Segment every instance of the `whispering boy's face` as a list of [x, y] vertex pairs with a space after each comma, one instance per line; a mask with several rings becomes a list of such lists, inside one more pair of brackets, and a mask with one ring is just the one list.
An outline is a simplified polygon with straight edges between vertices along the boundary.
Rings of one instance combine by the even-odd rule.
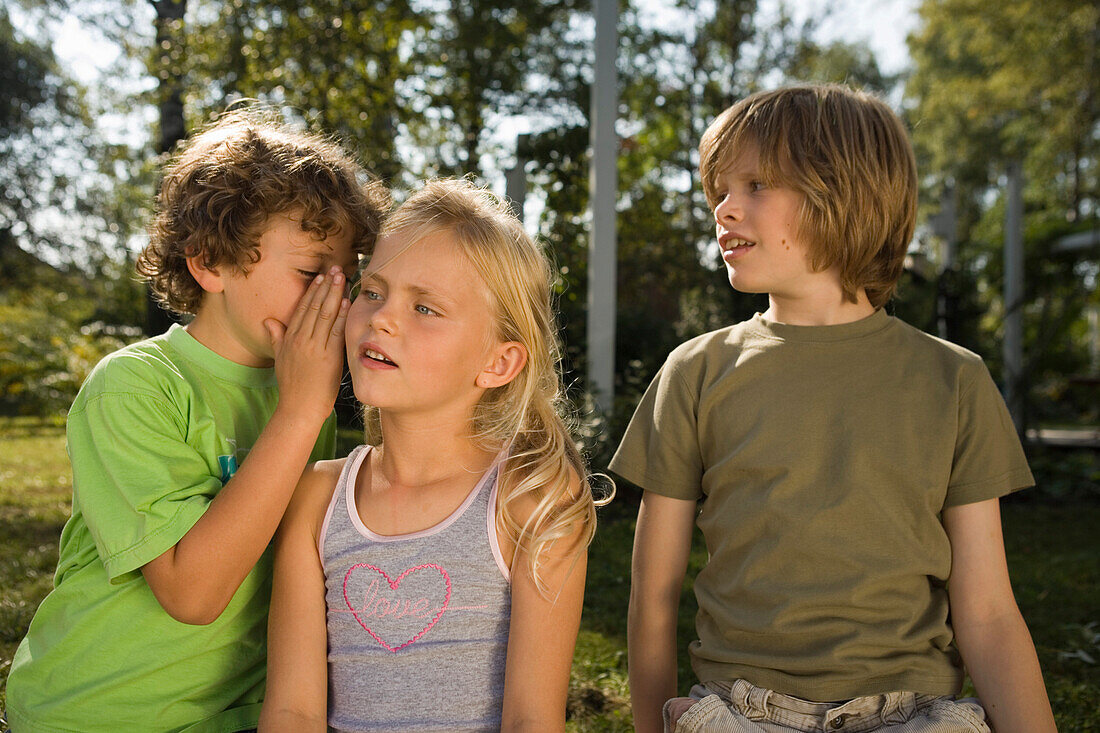
[[767, 293], [774, 298], [798, 298], [820, 287], [821, 273], [812, 271], [807, 247], [798, 231], [798, 219], [803, 200], [802, 195], [790, 189], [763, 183], [759, 167], [759, 154], [755, 146], [747, 146], [740, 155], [715, 178], [717, 204], [714, 209], [717, 238], [730, 283], [738, 291], [750, 293]]
[[274, 354], [270, 336], [262, 322], [269, 317], [287, 325], [298, 302], [316, 276], [327, 272], [334, 266], [339, 267], [349, 279], [354, 276], [358, 259], [348, 233], [336, 232], [321, 240], [301, 228], [301, 216], [293, 213], [272, 215], [259, 238], [259, 261], [247, 267], [247, 272], [231, 266], [220, 266], [209, 278], [203, 303], [187, 330], [199, 341], [226, 358], [245, 366], [266, 367], [274, 363]]

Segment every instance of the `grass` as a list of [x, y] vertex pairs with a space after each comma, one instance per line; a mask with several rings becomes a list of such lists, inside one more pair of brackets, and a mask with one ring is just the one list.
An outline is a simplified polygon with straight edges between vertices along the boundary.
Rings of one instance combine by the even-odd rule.
[[7, 675], [15, 649], [26, 631], [38, 603], [52, 588], [60, 530], [70, 511], [71, 490], [71, 473], [64, 445], [64, 428], [61, 422], [19, 418], [0, 420], [0, 710], [4, 707]]
[[[1100, 542], [1094, 530], [1100, 526], [1100, 501], [1037, 502], [1026, 493], [1003, 502], [1007, 550], [1017, 599], [1032, 632], [1060, 730], [1069, 733], [1100, 732]], [[4, 706], [4, 690], [12, 656], [41, 598], [50, 590], [57, 556], [57, 540], [70, 508], [71, 477], [64, 449], [63, 427], [59, 421], [0, 418], [0, 711]], [[626, 619], [634, 505], [626, 491], [612, 506], [601, 511], [601, 526], [591, 549], [585, 608], [571, 679], [568, 729], [573, 732], [623, 732], [632, 730], [626, 667]], [[685, 583], [680, 616], [680, 684], [686, 692], [692, 677], [686, 655], [696, 608], [689, 581]], [[694, 571], [706, 561], [705, 552], [697, 541], [690, 563]]]

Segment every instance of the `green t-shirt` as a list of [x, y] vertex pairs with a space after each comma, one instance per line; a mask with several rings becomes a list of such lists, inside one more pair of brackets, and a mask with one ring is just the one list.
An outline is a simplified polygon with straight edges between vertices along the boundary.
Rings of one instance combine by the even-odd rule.
[[948, 619], [947, 585], [952, 551], [940, 517], [943, 508], [997, 497], [1033, 483], [1022, 449], [1001, 397], [979, 356], [934, 338], [879, 311], [864, 320], [835, 326], [803, 327], [768, 322], [761, 317], [693, 339], [674, 350], [644, 396], [611, 463], [612, 470], [646, 490], [676, 498], [702, 501], [697, 519], [710, 557], [693, 584], [700, 605], [690, 654], [700, 681], [743, 679], [759, 686], [817, 701], [832, 701], [896, 690], [953, 695], [961, 687], [962, 671]]
[[[201, 627], [177, 622], [161, 608], [139, 569], [175, 545], [196, 522], [251, 449], [277, 404], [278, 392], [273, 369], [248, 368], [226, 360], [197, 342], [182, 327], [174, 326], [165, 334], [124, 348], [104, 359], [85, 382], [67, 418], [68, 450], [73, 470], [73, 514], [63, 529], [54, 589], [43, 601], [14, 657], [7, 687], [8, 719], [16, 733], [104, 730], [128, 731], [235, 731], [256, 726], [266, 678], [266, 623], [270, 595], [271, 553], [266, 551], [216, 622]], [[335, 419], [330, 416], [314, 449], [313, 460], [333, 456]]]

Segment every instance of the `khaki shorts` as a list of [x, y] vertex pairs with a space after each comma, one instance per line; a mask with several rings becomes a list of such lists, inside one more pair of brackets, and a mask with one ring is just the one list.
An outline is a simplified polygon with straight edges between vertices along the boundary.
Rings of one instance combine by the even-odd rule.
[[982, 706], [977, 700], [895, 692], [858, 698], [842, 703], [815, 703], [754, 686], [742, 679], [731, 682], [712, 682], [694, 686], [689, 695], [695, 701], [674, 724], [669, 719], [670, 700], [664, 704], [665, 733], [784, 733], [790, 731], [860, 733], [871, 731], [887, 731], [891, 733], [990, 733]]

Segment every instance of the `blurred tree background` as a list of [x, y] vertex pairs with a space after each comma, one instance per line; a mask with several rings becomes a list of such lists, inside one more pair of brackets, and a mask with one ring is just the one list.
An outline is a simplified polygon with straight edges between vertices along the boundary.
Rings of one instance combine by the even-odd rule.
[[[1025, 353], [1030, 425], [1096, 425], [1100, 420], [1100, 376], [1095, 344], [1100, 323], [1098, 217], [1100, 3], [1075, 0], [916, 0], [917, 26], [909, 38], [910, 68], [887, 74], [866, 45], [850, 39], [822, 42], [815, 16], [797, 22], [783, 5], [768, 13], [754, 0], [620, 0], [617, 400], [611, 421], [592, 414], [584, 392], [588, 222], [588, 123], [593, 59], [591, 6], [582, 0], [11, 0], [0, 7], [0, 413], [62, 412], [95, 359], [148, 328], [144, 290], [131, 274], [163, 157], [179, 139], [243, 97], [276, 106], [290, 119], [337, 134], [400, 198], [423, 176], [468, 174], [495, 183], [516, 158], [525, 161], [534, 230], [558, 262], [561, 324], [567, 345], [566, 369], [597, 467], [606, 459], [642, 391], [670, 349], [686, 338], [752, 315], [763, 300], [731, 291], [712, 241], [713, 229], [696, 171], [698, 139], [710, 120], [725, 106], [753, 91], [795, 81], [844, 81], [885, 95], [910, 123], [922, 177], [921, 221], [894, 314], [975, 350], [1000, 374], [1005, 168], [1016, 159], [1024, 170], [1026, 258]], [[48, 30], [76, 21], [100, 45], [120, 52], [93, 85], [59, 64]], [[1063, 246], [1068, 234], [1093, 233], [1075, 248]], [[1089, 490], [1100, 493], [1094, 460]], [[507, 129], [527, 132], [519, 146]]]

